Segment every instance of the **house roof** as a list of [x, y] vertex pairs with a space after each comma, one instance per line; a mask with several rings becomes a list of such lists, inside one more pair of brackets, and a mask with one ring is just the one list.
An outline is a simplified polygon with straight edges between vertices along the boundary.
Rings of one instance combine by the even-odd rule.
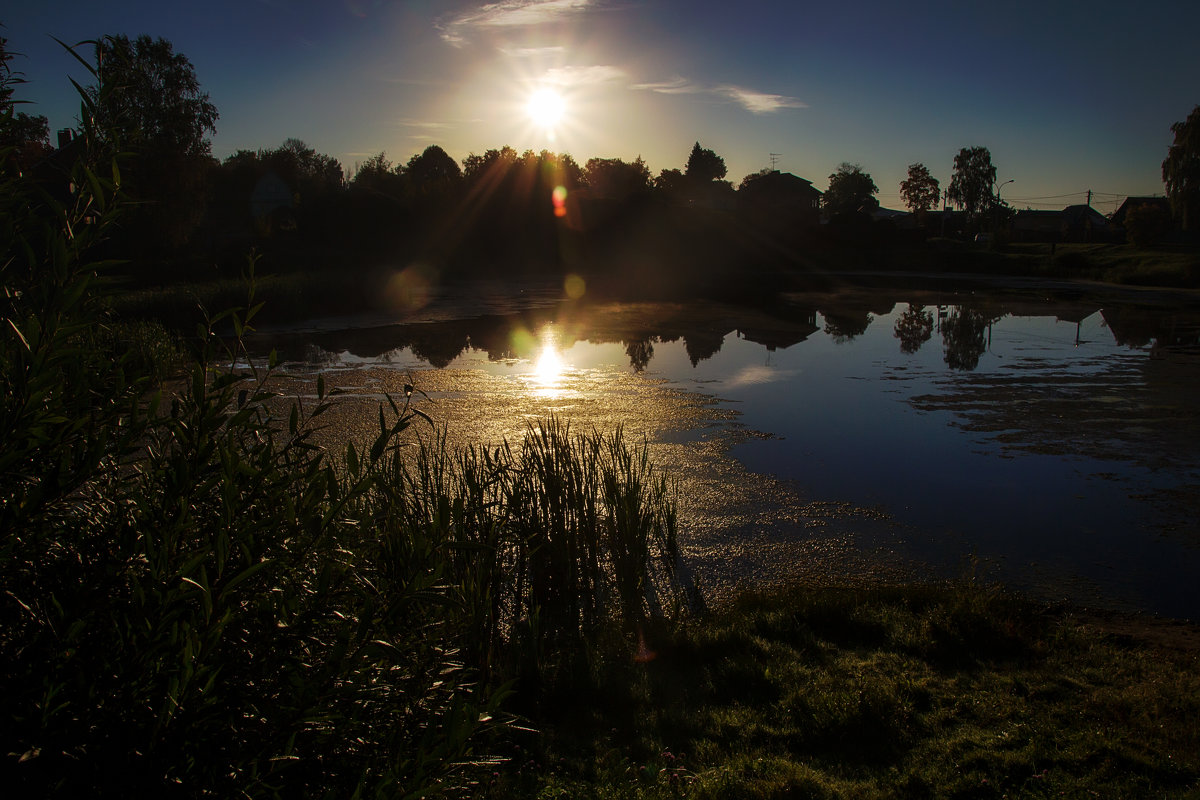
[[789, 173], [773, 171], [756, 178], [748, 183], [742, 191], [762, 192], [775, 194], [782, 193], [807, 193], [821, 195], [820, 191], [813, 186], [812, 182]]
[[1149, 205], [1161, 208], [1169, 214], [1171, 209], [1169, 199], [1165, 197], [1153, 196], [1131, 196], [1126, 198], [1119, 208], [1114, 212], [1111, 219], [1114, 224], [1119, 225], [1123, 225], [1125, 217], [1129, 209], [1135, 207], [1143, 205]]
[[1023, 210], [1016, 213], [1013, 223], [1014, 230], [1035, 231], [1056, 231], [1063, 227], [1083, 226], [1090, 222], [1093, 227], [1107, 226], [1109, 220], [1085, 203], [1066, 207], [1061, 210]]

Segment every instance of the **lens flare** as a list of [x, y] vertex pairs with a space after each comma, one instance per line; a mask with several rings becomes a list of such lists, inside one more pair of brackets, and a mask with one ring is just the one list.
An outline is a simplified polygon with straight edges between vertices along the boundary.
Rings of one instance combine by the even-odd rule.
[[567, 191], [563, 185], [557, 185], [552, 192], [552, 202], [554, 209], [555, 217], [562, 218], [567, 215], [566, 205]]
[[564, 290], [568, 298], [572, 300], [577, 300], [585, 294], [586, 290], [586, 282], [582, 277], [576, 274], [568, 274], [564, 280]]
[[431, 289], [436, 279], [436, 272], [432, 267], [422, 264], [414, 264], [389, 276], [382, 287], [382, 296], [385, 306], [392, 311], [409, 312], [415, 311], [427, 305], [430, 299]]

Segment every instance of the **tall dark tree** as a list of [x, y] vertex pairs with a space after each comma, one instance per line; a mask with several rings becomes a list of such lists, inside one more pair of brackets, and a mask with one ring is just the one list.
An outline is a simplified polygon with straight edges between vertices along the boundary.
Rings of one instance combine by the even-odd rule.
[[727, 170], [724, 160], [711, 149], [702, 148], [697, 140], [690, 154], [685, 167], [685, 175], [691, 181], [697, 184], [708, 184], [725, 178]]
[[835, 173], [831, 174], [829, 186], [822, 199], [826, 212], [831, 216], [847, 215], [860, 212], [869, 213], [877, 209], [880, 205], [874, 196], [879, 190], [869, 174], [864, 172], [860, 165], [842, 162]]
[[900, 185], [900, 191], [902, 199], [910, 211], [915, 214], [921, 215], [936, 207], [940, 197], [940, 186], [938, 181], [921, 162], [909, 165], [907, 178]]
[[1175, 140], [1169, 148], [1167, 157], [1162, 164], [1162, 175], [1174, 214], [1179, 220], [1183, 229], [1188, 230], [1195, 226], [1200, 212], [1200, 104], [1194, 108], [1185, 121], [1174, 123], [1171, 127]]
[[41, 115], [32, 115], [16, 111], [15, 106], [20, 102], [13, 99], [14, 87], [24, 82], [23, 73], [12, 68], [11, 60], [16, 55], [8, 50], [6, 38], [0, 37], [0, 150], [7, 149], [12, 162], [18, 170], [27, 170], [41, 157], [50, 151], [47, 118]]
[[410, 158], [405, 170], [414, 189], [420, 194], [442, 194], [453, 188], [462, 179], [462, 172], [457, 162], [452, 158], [439, 145], [430, 145], [421, 153]]
[[215, 132], [218, 111], [201, 88], [189, 59], [176, 51], [168, 40], [143, 35], [132, 41], [124, 35], [104, 37], [95, 44], [98, 84], [87, 89], [95, 107], [95, 130], [104, 136], [97, 144], [106, 151], [130, 153], [122, 167], [123, 188], [139, 203], [133, 208], [129, 242], [140, 246], [178, 248], [185, 243], [202, 216], [211, 162], [208, 134]]
[[995, 202], [994, 188], [996, 177], [996, 170], [991, 161], [990, 151], [985, 147], [978, 146], [969, 148], [962, 148], [954, 160], [954, 172], [948, 190], [948, 198], [971, 215], [975, 215], [989, 210]]
[[207, 134], [214, 133], [218, 112], [200, 86], [191, 63], [183, 54], [174, 52], [173, 45], [164, 38], [152, 39], [144, 34], [132, 42], [126, 35], [104, 37], [95, 45], [101, 85], [106, 84], [111, 91], [101, 92], [101, 86], [91, 87], [89, 94], [98, 101], [97, 112], [102, 118], [100, 127], [119, 139], [117, 147], [153, 156], [188, 157], [207, 156], [211, 153]]

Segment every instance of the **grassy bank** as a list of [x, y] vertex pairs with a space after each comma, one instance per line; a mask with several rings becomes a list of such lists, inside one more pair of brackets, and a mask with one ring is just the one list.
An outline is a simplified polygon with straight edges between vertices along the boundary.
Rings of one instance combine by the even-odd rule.
[[908, 587], [869, 591], [797, 590], [779, 597], [745, 596], [736, 606], [648, 644], [654, 659], [608, 665], [600, 682], [555, 696], [534, 726], [540, 728], [494, 777], [488, 797], [689, 798], [887, 798], [1196, 797], [1200, 789], [1200, 664], [1194, 644], [1154, 643], [1104, 632], [1064, 611], [1049, 612], [994, 591], [968, 587]]

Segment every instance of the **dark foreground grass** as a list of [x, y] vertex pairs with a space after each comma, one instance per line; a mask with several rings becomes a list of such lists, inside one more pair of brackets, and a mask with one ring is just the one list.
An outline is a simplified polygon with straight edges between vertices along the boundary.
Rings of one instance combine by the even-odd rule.
[[594, 684], [565, 690], [544, 705], [533, 726], [540, 728], [495, 776], [489, 797], [690, 798], [886, 798], [1200, 797], [1200, 686], [1197, 651], [1124, 640], [993, 591], [975, 588], [915, 587], [864, 591], [797, 590], [780, 597], [746, 596], [733, 608], [647, 643], [654, 659], [611, 666]]

